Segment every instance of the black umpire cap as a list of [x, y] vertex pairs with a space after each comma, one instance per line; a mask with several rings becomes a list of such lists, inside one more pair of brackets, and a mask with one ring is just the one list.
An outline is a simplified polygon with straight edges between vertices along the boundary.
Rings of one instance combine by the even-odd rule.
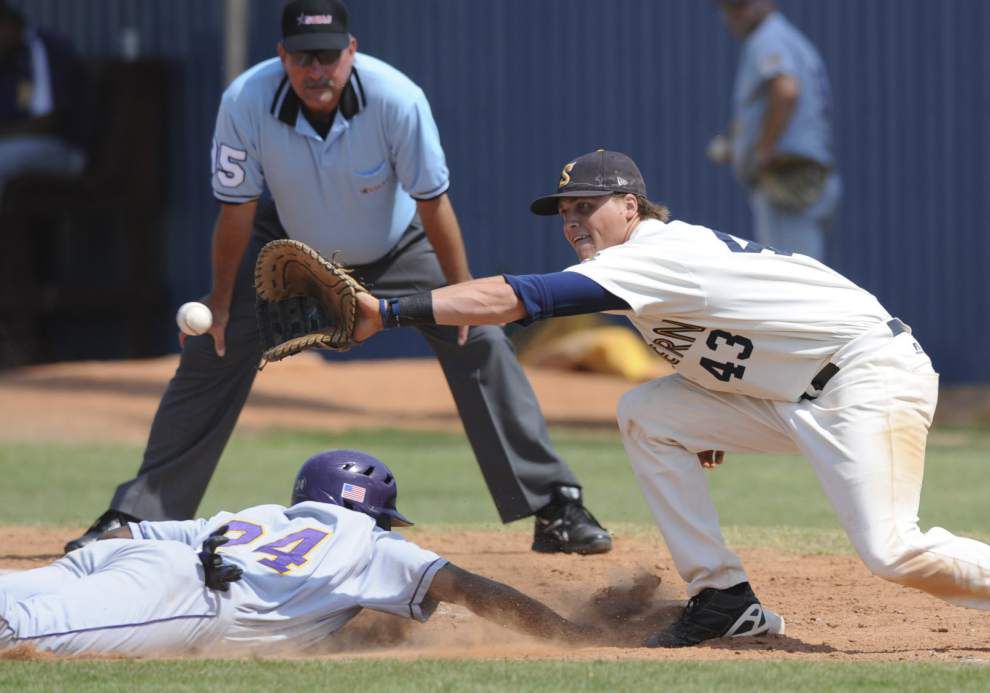
[[339, 0], [293, 0], [284, 6], [281, 20], [282, 28], [283, 45], [286, 51], [293, 52], [331, 50], [342, 50], [350, 44], [350, 36], [348, 30], [349, 13], [345, 4]]
[[558, 199], [568, 197], [593, 197], [619, 193], [627, 193], [646, 196], [646, 189], [642, 174], [633, 160], [625, 154], [601, 149], [581, 156], [565, 165], [561, 172], [557, 192], [537, 199], [531, 203], [530, 209], [534, 214], [550, 216], [558, 214]]

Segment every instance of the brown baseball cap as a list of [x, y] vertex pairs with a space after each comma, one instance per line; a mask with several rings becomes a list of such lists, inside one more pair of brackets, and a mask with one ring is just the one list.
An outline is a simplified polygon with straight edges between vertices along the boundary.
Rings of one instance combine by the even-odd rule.
[[642, 174], [633, 160], [625, 154], [602, 149], [583, 155], [565, 165], [561, 171], [557, 192], [539, 198], [532, 202], [530, 208], [533, 214], [550, 216], [558, 214], [558, 199], [568, 197], [591, 197], [608, 195], [616, 193], [628, 193], [646, 196], [646, 189]]

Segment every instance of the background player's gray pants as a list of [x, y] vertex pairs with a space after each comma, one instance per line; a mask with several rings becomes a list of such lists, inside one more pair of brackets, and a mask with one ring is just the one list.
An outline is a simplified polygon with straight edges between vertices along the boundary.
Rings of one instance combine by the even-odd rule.
[[[271, 203], [261, 202], [258, 207], [254, 236], [237, 278], [226, 336], [226, 357], [217, 358], [210, 335], [187, 338], [176, 375], [170, 382], [154, 419], [138, 477], [118, 486], [110, 508], [149, 520], [185, 519], [193, 517], [253, 384], [262, 351], [256, 323], [253, 272], [255, 257], [265, 241], [284, 236]], [[575, 475], [550, 447], [545, 421], [528, 382], [503, 331], [495, 326], [471, 328], [469, 343], [460, 348], [456, 342], [456, 327], [426, 327], [420, 328], [438, 358], [448, 382], [470, 442], [503, 523], [529, 515], [548, 504], [552, 487], [562, 484], [578, 485]], [[355, 269], [355, 274], [376, 296], [388, 298], [438, 287], [446, 283], [437, 259], [417, 217], [394, 250], [378, 262]], [[410, 406], [414, 406], [415, 393], [410, 392]]]
[[804, 210], [793, 212], [777, 208], [765, 194], [758, 189], [750, 190], [750, 201], [753, 217], [753, 239], [763, 245], [806, 255], [827, 263], [829, 242], [828, 237], [842, 193], [841, 179], [835, 171], [829, 175], [820, 198]]

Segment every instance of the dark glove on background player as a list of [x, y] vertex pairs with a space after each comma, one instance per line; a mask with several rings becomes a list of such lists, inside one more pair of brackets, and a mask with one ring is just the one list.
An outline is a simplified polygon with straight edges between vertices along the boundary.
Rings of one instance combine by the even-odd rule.
[[236, 566], [224, 563], [222, 557], [216, 553], [217, 548], [228, 542], [230, 538], [224, 535], [230, 526], [224, 525], [212, 533], [203, 543], [202, 551], [198, 555], [204, 570], [204, 582], [208, 588], [225, 592], [229, 591], [229, 583], [239, 581], [243, 573], [242, 569]]

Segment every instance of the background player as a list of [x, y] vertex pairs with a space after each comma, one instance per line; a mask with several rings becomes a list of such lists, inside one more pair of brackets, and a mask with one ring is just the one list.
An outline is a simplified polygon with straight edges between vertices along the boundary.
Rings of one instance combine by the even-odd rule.
[[738, 180], [747, 191], [752, 209], [755, 239], [762, 244], [802, 253], [825, 262], [827, 246], [826, 235], [841, 197], [841, 181], [835, 169], [830, 87], [823, 59], [808, 38], [776, 10], [774, 0], [721, 0], [719, 4], [728, 29], [743, 42], [732, 97], [731, 144], [716, 138], [708, 153], [718, 163], [732, 163]]
[[[66, 544], [66, 551], [83, 546], [108, 530], [134, 519], [184, 519], [193, 517], [252, 386], [262, 351], [254, 310], [253, 270], [257, 253], [266, 241], [288, 235], [351, 267], [357, 279], [387, 297], [471, 279], [459, 226], [448, 195], [448, 171], [436, 126], [423, 91], [393, 67], [357, 51], [357, 42], [348, 32], [348, 11], [338, 0], [294, 0], [284, 6], [279, 57], [259, 64], [236, 79], [222, 97], [215, 133], [213, 192], [222, 205], [213, 238], [213, 288], [206, 300], [215, 318], [209, 335], [186, 339], [179, 367], [158, 408], [138, 475], [118, 487], [108, 509], [83, 536]], [[611, 549], [611, 537], [584, 508], [578, 479], [551, 447], [543, 415], [506, 335], [496, 326], [461, 331], [462, 345], [456, 329], [427, 326], [420, 328], [440, 362], [470, 442], [501, 519], [505, 522], [536, 514], [533, 550], [598, 553]], [[275, 203], [261, 198], [267, 187]]]
[[25, 174], [75, 175], [82, 171], [86, 163], [86, 147], [90, 142], [91, 117], [87, 116], [87, 81], [85, 71], [73, 48], [65, 39], [28, 25], [20, 11], [4, 0], [0, 0], [0, 201], [8, 181]]
[[[0, 647], [26, 643], [60, 654], [115, 653], [138, 655], [207, 651], [212, 654], [235, 648], [265, 653], [314, 646], [367, 608], [425, 622], [441, 601], [461, 604], [480, 616], [531, 635], [585, 642], [598, 635], [594, 628], [574, 625], [540, 603], [503, 584], [465, 571], [390, 531], [392, 525], [412, 524], [394, 507], [398, 488], [390, 469], [378, 459], [356, 450], [332, 450], [312, 456], [302, 467], [294, 484], [291, 507], [264, 505], [200, 520], [131, 523], [43, 568], [0, 576]], [[240, 569], [223, 593], [205, 588], [198, 547], [224, 528], [229, 541], [219, 549], [228, 568]]]
[[726, 547], [701, 467], [721, 463], [721, 451], [801, 453], [809, 460], [855, 549], [874, 574], [966, 607], [990, 609], [990, 546], [937, 528], [922, 533], [917, 523], [926, 439], [937, 399], [938, 379], [929, 359], [904, 323], [890, 315], [873, 296], [813, 258], [767, 247], [700, 226], [668, 220], [667, 209], [649, 201], [639, 168], [626, 155], [598, 150], [565, 165], [557, 192], [533, 202], [536, 215], [561, 215], [564, 235], [582, 262], [563, 272], [541, 275], [491, 277], [395, 300], [381, 301], [362, 295], [359, 338], [399, 322], [455, 325], [535, 320], [556, 315], [612, 310], [625, 314], [652, 348], [674, 366], [676, 374], [639, 386], [623, 396], [617, 406], [621, 435], [638, 480], [692, 598], [680, 620], [652, 636], [649, 645], [689, 646], [737, 627], [738, 619], [760, 611], [738, 556]]

